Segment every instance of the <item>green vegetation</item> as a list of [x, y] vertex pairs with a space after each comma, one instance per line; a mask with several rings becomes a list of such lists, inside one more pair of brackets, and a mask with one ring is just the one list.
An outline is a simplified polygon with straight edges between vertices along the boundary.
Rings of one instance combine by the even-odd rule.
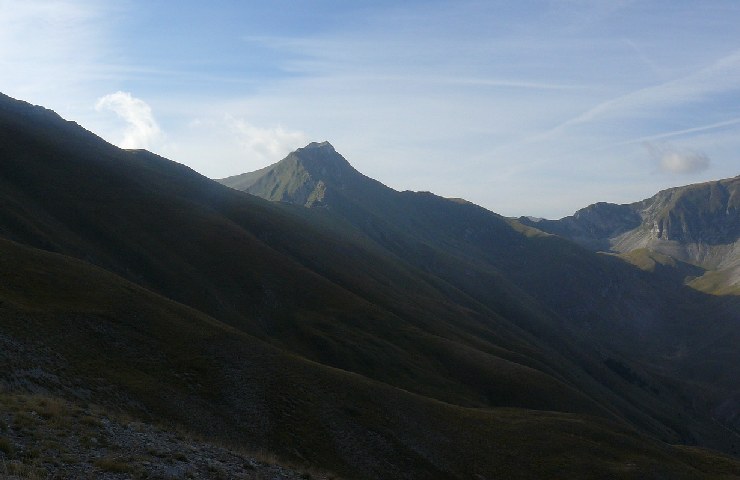
[[710, 271], [700, 277], [690, 281], [688, 285], [697, 290], [707, 293], [717, 295], [733, 295], [740, 296], [740, 265], [735, 267], [714, 271]]

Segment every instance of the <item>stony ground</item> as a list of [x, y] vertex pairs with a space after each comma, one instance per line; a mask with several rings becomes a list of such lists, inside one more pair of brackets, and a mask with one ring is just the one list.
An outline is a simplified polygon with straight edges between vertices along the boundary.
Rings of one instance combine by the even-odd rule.
[[[325, 479], [336, 478], [307, 469], [294, 469], [279, 465], [279, 461], [269, 455], [240, 452], [198, 439], [177, 429], [148, 424], [98, 405], [94, 398], [114, 398], [124, 411], [133, 406], [127, 397], [105, 383], [78, 385], [65, 360], [41, 345], [28, 346], [0, 332], [0, 479], [260, 479]], [[105, 390], [105, 396], [97, 395], [95, 390]]]
[[286, 468], [267, 461], [264, 456], [241, 453], [189, 437], [185, 434], [120, 417], [114, 418], [95, 406], [81, 406], [56, 397], [5, 392], [0, 394], [0, 478], [15, 479], [224, 479], [330, 479], [326, 475]]

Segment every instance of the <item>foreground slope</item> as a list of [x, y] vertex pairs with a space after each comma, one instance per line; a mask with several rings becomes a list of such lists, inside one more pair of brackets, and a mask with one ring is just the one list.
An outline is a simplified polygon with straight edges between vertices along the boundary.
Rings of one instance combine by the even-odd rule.
[[664, 190], [649, 198], [635, 203], [621, 205], [598, 203], [579, 210], [574, 215], [557, 220], [534, 221], [522, 217], [520, 221], [541, 230], [569, 238], [589, 248], [625, 254], [625, 258], [642, 267], [653, 270], [659, 265], [670, 267], [672, 271], [703, 291], [722, 294], [740, 294], [740, 176], [726, 179]]
[[[71, 258], [0, 240], [0, 317], [3, 348], [0, 360], [13, 368], [2, 370], [2, 384], [5, 391], [32, 390], [37, 396], [29, 399], [6, 393], [0, 396], [7, 425], [0, 437], [12, 440], [0, 455], [13, 456], [15, 448], [22, 452], [30, 434], [75, 429], [79, 421], [64, 414], [92, 403], [119, 413], [122, 409], [139, 420], [171, 423], [248, 450], [266, 448], [309, 464], [326, 466], [354, 478], [575, 478], [736, 478], [740, 463], [704, 450], [667, 446], [613, 422], [591, 416], [512, 409], [469, 409], [438, 402], [287, 354], [199, 312], [152, 293], [113, 274]], [[121, 437], [137, 435], [119, 422], [92, 417], [82, 423], [91, 427], [104, 420], [106, 429], [120, 433], [93, 463], [105, 471], [113, 460], [122, 461], [128, 450]], [[53, 461], [31, 463], [40, 455], [17, 457], [47, 471], [55, 471]], [[91, 433], [96, 443], [107, 438], [106, 433]], [[152, 468], [134, 461], [127, 466], [132, 469]], [[151, 427], [133, 425], [138, 431], [151, 431]], [[194, 457], [206, 450], [182, 452]]]

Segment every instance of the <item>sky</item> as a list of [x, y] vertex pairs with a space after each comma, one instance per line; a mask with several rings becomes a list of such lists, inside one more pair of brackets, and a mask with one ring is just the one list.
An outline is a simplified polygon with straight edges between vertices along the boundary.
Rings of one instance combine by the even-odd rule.
[[311, 141], [328, 141], [360, 171], [398, 190], [423, 190], [450, 197], [462, 197], [503, 215], [559, 218], [598, 201], [631, 203], [669, 187], [740, 175], [740, 1], [629, 1], [609, 0], [495, 1], [279, 0], [263, 1], [67, 0], [0, 0], [0, 92], [53, 110], [122, 148], [146, 148], [215, 179], [263, 168]]

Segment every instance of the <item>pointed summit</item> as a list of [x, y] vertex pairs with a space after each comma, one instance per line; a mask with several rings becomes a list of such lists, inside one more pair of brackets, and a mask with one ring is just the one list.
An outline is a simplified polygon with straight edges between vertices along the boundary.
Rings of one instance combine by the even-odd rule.
[[274, 201], [279, 201], [308, 206], [315, 206], [324, 202], [328, 190], [344, 190], [363, 181], [371, 181], [355, 170], [345, 158], [335, 150], [328, 141], [313, 142], [291, 153], [281, 161], [260, 170], [217, 180], [224, 185]]
[[309, 143], [306, 147], [303, 147], [303, 149], [331, 149], [329, 150], [335, 151], [334, 147], [327, 141], [322, 141], [324, 142], [313, 142]]
[[348, 175], [359, 174], [342, 155], [337, 152], [329, 142], [325, 141], [320, 143], [314, 142], [289, 154], [281, 163], [294, 161], [298, 165], [306, 170], [314, 179], [326, 181], [330, 182], [339, 180], [343, 177]]

